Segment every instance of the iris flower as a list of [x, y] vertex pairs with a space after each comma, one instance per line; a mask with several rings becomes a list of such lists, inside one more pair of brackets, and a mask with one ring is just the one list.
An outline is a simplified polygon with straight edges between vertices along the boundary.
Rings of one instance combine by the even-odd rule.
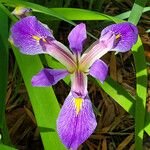
[[32, 86], [50, 86], [56, 84], [60, 80], [70, 74], [71, 80], [71, 90], [63, 105], [58, 117], [57, 122], [57, 130], [60, 138], [63, 144], [69, 149], [77, 149], [79, 145], [83, 143], [94, 131], [97, 124], [90, 99], [88, 95], [87, 86], [87, 76], [90, 75], [94, 77], [103, 83], [107, 76], [108, 71], [108, 67], [103, 61], [99, 59], [105, 54], [110, 51], [123, 52], [129, 51], [134, 44], [136, 43], [138, 34], [137, 28], [132, 24], [127, 22], [118, 24], [113, 24], [109, 26], [102, 30], [100, 38], [95, 42], [81, 55], [83, 47], [84, 42], [87, 37], [86, 31], [86, 27], [84, 23], [80, 23], [73, 28], [68, 37], [69, 44], [70, 50], [65, 46], [54, 38], [51, 30], [45, 25], [40, 22], [34, 16], [30, 16], [25, 18], [14, 24], [11, 30], [11, 37], [16, 47], [18, 47], [22, 53], [29, 55], [44, 54], [48, 54], [50, 55], [63, 64], [67, 68], [65, 70], [59, 69], [52, 69], [46, 68], [41, 70], [37, 75], [33, 76], [32, 81]]

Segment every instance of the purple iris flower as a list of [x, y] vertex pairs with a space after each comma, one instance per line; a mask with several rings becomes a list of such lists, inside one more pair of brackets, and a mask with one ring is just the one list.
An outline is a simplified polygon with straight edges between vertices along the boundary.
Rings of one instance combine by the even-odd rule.
[[51, 69], [47, 68], [40, 71], [37, 75], [33, 76], [32, 81], [32, 86], [50, 86], [55, 84], [61, 79], [65, 77], [70, 74], [71, 78], [71, 90], [63, 105], [57, 120], [57, 130], [60, 138], [64, 145], [69, 149], [77, 149], [79, 145], [83, 143], [94, 131], [97, 124], [95, 116], [93, 112], [92, 105], [90, 99], [88, 95], [87, 86], [87, 76], [90, 75], [94, 77], [103, 83], [107, 76], [108, 71], [108, 67], [103, 61], [99, 59], [105, 54], [110, 51], [114, 51], [123, 52], [129, 51], [132, 46], [136, 43], [138, 35], [137, 27], [130, 23], [126, 23], [114, 24], [107, 27], [102, 31], [99, 39], [94, 43], [90, 47], [87, 51], [81, 55], [82, 50], [84, 42], [87, 38], [86, 31], [86, 27], [84, 23], [81, 23], [75, 26], [68, 36], [70, 50], [61, 43], [59, 42], [53, 37], [52, 32], [48, 27], [37, 20], [35, 16], [31, 16], [25, 18], [14, 24], [11, 30], [12, 35], [11, 36], [16, 47], [18, 47], [22, 53], [30, 55], [40, 54], [42, 53], [50, 55], [66, 66], [66, 70], [59, 70]]

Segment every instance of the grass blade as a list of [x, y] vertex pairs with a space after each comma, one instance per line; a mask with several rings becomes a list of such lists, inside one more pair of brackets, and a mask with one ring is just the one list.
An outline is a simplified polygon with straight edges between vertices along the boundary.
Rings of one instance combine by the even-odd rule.
[[56, 121], [58, 114], [60, 110], [58, 103], [52, 88], [47, 88], [32, 87], [31, 83], [31, 79], [33, 75], [37, 74], [43, 67], [43, 66], [40, 60], [39, 56], [28, 56], [21, 54], [20, 54], [19, 50], [14, 47], [13, 46], [14, 53], [20, 69], [25, 84], [29, 95], [30, 99], [34, 112], [38, 126], [40, 130], [40, 132], [44, 146], [45, 150], [54, 149], [58, 149], [62, 150], [65, 149], [60, 140], [57, 134], [56, 129]]
[[0, 144], [0, 150], [17, 150], [15, 148], [7, 146], [7, 145]]
[[34, 9], [32, 10], [34, 11], [43, 13], [54, 17], [65, 21], [69, 23], [74, 25], [75, 24], [71, 21], [69, 20], [112, 20], [116, 22], [120, 21], [120, 19], [103, 14], [95, 11], [91, 11], [82, 9], [74, 8], [47, 8], [40, 5], [24, 1], [16, 0], [0, 0], [0, 1], [4, 3], [8, 6], [14, 7], [18, 5], [20, 5], [26, 7]]
[[[141, 150], [143, 147], [143, 140], [145, 121], [146, 104], [147, 86], [147, 69], [145, 57], [144, 52], [140, 38], [139, 39], [137, 43], [132, 49], [135, 63], [136, 71], [136, 97], [135, 122], [135, 149], [137, 150]], [[130, 15], [128, 21], [131, 22], [136, 25], [138, 22], [142, 14], [145, 5], [147, 1], [148, 0], [142, 0], [144, 1], [138, 0], [136, 0], [134, 4]]]
[[[140, 38], [139, 39], [137, 43], [132, 49], [134, 57], [136, 69], [136, 95], [135, 118], [135, 146], [137, 150], [139, 149], [140, 150], [142, 149], [143, 142], [144, 126], [146, 109], [146, 105], [147, 89], [147, 69], [146, 62], [144, 54], [144, 50], [142, 46], [142, 44]], [[148, 131], [149, 133], [150, 131], [150, 130]]]
[[[129, 17], [131, 13], [131, 11], [127, 11], [127, 12], [122, 13], [116, 16], [114, 17], [116, 17], [123, 20], [124, 19], [130, 18]], [[150, 11], [150, 7], [145, 7], [142, 11], [142, 13], [144, 13], [148, 11]]]
[[8, 49], [8, 19], [6, 14], [0, 9], [0, 14], [1, 22], [3, 22], [0, 27], [0, 128], [2, 132], [2, 142], [5, 144], [11, 145], [11, 141], [10, 140], [8, 131], [5, 117], [5, 113], [6, 93], [7, 89], [8, 75], [8, 60], [9, 56]]
[[136, 25], [138, 22], [143, 12], [144, 7], [147, 1], [148, 0], [141, 0], [143, 1], [139, 0], [136, 0], [132, 8], [131, 13], [129, 17], [128, 21], [131, 22]]

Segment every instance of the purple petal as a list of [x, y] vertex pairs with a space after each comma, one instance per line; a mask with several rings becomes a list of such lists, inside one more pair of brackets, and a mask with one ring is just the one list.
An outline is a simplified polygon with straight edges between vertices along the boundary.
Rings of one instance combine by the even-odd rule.
[[31, 81], [33, 86], [39, 86], [41, 87], [46, 86], [50, 86], [55, 84], [60, 80], [67, 76], [69, 74], [67, 70], [60, 70], [48, 69], [44, 69], [40, 71], [37, 75], [33, 76], [32, 81]]
[[15, 45], [17, 47], [21, 50], [21, 52], [26, 54], [33, 55], [43, 53], [45, 53], [42, 48], [42, 47], [39, 42], [41, 38], [43, 39], [49, 37], [47, 36], [53, 37], [51, 31], [36, 19], [36, 17], [32, 16], [21, 19], [19, 22], [18, 22], [13, 25], [11, 29], [11, 34], [12, 32], [11, 38], [12, 38]]
[[108, 66], [101, 60], [96, 60], [91, 67], [89, 71], [89, 74], [99, 80], [100, 80], [101, 83], [103, 83], [107, 76], [108, 72]]
[[116, 36], [116, 41], [113, 49], [111, 50], [121, 52], [125, 52], [131, 49], [134, 44], [136, 43], [138, 36], [138, 32], [137, 27], [132, 24], [128, 22], [124, 22], [126, 23], [114, 24], [109, 26], [102, 30], [100, 39], [104, 37], [102, 36], [105, 36], [108, 32], [112, 31]]
[[94, 131], [96, 127], [97, 123], [96, 122], [95, 115], [94, 115], [91, 102], [87, 96], [85, 99], [79, 98], [74, 98], [71, 93], [70, 93], [68, 97], [67, 97], [61, 110], [59, 116], [57, 120], [57, 130], [59, 135], [62, 142], [68, 149], [72, 149], [73, 150], [77, 149], [79, 145], [83, 143]]
[[86, 32], [86, 27], [84, 23], [81, 23], [79, 24], [75, 27], [73, 28], [68, 37], [70, 49], [73, 49], [71, 50], [75, 53], [79, 53], [77, 52], [81, 53], [82, 51], [83, 46], [84, 42], [87, 37]]
[[105, 46], [106, 47], [110, 50], [114, 47], [115, 42], [116, 38], [115, 34], [111, 31], [108, 31], [106, 34], [99, 39], [100, 43], [103, 43]]

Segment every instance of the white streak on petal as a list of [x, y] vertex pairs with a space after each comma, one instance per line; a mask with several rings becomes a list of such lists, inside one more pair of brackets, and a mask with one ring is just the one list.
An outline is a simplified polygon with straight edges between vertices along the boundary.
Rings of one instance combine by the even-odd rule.
[[86, 94], [87, 96], [87, 75], [79, 71], [76, 71], [75, 73], [71, 75], [71, 91], [75, 92], [77, 95], [81, 96], [82, 94], [83, 98]]
[[72, 53], [71, 53], [67, 47], [66, 47], [61, 43], [55, 40], [53, 41], [51, 41], [53, 42], [49, 44], [45, 44], [46, 49], [47, 53], [56, 59], [60, 62], [67, 68], [69, 72], [74, 72], [75, 68], [76, 68], [76, 64]]

